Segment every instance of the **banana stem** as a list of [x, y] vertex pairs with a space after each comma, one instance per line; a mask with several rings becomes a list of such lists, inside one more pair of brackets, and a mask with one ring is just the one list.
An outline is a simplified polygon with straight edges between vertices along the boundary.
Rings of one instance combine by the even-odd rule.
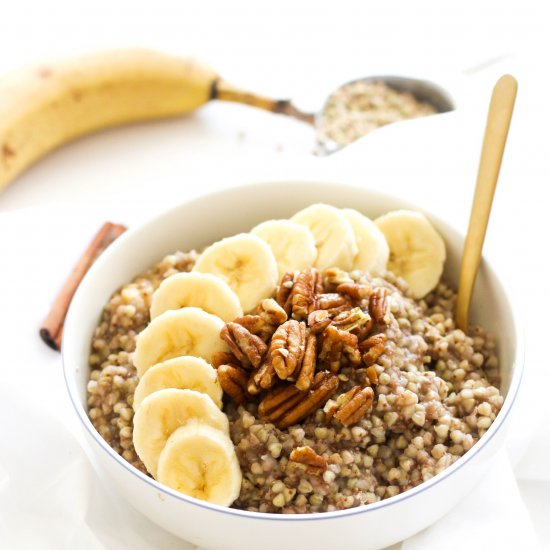
[[301, 111], [294, 106], [290, 100], [277, 100], [258, 95], [238, 88], [223, 80], [219, 79], [213, 82], [212, 88], [211, 99], [241, 103], [275, 113], [287, 115], [307, 123], [313, 125], [315, 118], [314, 114]]

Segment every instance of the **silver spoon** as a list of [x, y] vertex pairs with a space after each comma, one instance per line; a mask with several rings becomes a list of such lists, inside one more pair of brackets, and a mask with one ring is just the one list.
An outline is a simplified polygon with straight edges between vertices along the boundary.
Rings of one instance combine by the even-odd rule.
[[[358, 83], [374, 84], [379, 83], [385, 84], [389, 88], [395, 91], [409, 94], [413, 96], [418, 102], [427, 104], [434, 108], [436, 114], [445, 113], [454, 110], [455, 106], [449, 94], [440, 86], [430, 81], [408, 77], [389, 75], [383, 75], [379, 76], [372, 76], [350, 81], [344, 84], [330, 95], [325, 102], [322, 108], [315, 116], [315, 125], [317, 130], [321, 130], [325, 126], [324, 115], [334, 93], [344, 87]], [[330, 139], [323, 139], [322, 141], [318, 140], [316, 154], [321, 155], [326, 155], [337, 151], [347, 146]]]
[[[358, 82], [373, 83], [383, 83], [393, 90], [410, 93], [417, 101], [430, 104], [438, 114], [455, 110], [455, 105], [449, 94], [440, 86], [427, 80], [391, 75], [379, 75], [366, 77], [345, 83], [329, 95], [322, 108], [318, 113], [308, 113], [299, 109], [289, 100], [278, 100], [259, 95], [239, 88], [223, 80], [217, 80], [212, 90], [212, 99], [242, 103], [276, 113], [287, 115], [312, 125], [318, 132], [323, 126], [323, 113], [333, 94], [344, 86]], [[324, 141], [317, 149], [316, 154], [329, 154], [342, 148], [342, 145], [332, 141]]]

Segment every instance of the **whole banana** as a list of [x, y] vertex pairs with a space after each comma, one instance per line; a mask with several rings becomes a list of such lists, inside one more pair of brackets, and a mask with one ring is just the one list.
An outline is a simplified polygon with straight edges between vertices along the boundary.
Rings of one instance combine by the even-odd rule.
[[53, 149], [77, 137], [104, 128], [131, 122], [187, 114], [213, 99], [218, 99], [248, 104], [263, 109], [293, 116], [311, 122], [312, 116], [298, 112], [287, 100], [275, 100], [250, 93], [235, 87], [220, 79], [214, 70], [194, 60], [147, 50], [134, 49], [91, 54], [71, 60], [52, 63], [0, 77], [0, 190], [31, 164]]
[[44, 65], [0, 78], [0, 190], [32, 163], [54, 148], [79, 136], [107, 127], [135, 121], [180, 115], [192, 111], [209, 101], [217, 75], [212, 69], [195, 61], [146, 50], [125, 50], [84, 56], [75, 60]]

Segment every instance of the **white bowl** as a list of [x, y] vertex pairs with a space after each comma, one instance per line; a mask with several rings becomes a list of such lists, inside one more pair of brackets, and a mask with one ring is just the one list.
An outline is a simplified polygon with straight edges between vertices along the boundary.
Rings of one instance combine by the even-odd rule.
[[[265, 550], [274, 550], [311, 547], [321, 550], [339, 547], [364, 550], [381, 548], [406, 538], [428, 526], [446, 513], [470, 492], [490, 465], [493, 456], [502, 443], [505, 429], [519, 386], [523, 365], [522, 340], [513, 308], [499, 278], [484, 260], [477, 281], [471, 318], [492, 332], [497, 338], [502, 375], [502, 390], [506, 397], [501, 411], [488, 431], [474, 447], [449, 468], [414, 489], [374, 504], [342, 511], [304, 515], [279, 515], [246, 512], [213, 505], [181, 494], [162, 485], [135, 469], [110, 448], [96, 431], [86, 414], [86, 387], [89, 376], [88, 358], [92, 335], [101, 313], [102, 306], [117, 288], [170, 252], [202, 247], [225, 236], [248, 230], [262, 220], [287, 217], [313, 202], [325, 202], [340, 207], [353, 207], [374, 218], [385, 212], [400, 208], [422, 209], [364, 188], [335, 183], [285, 181], [232, 188], [205, 196], [180, 205], [123, 235], [98, 259], [81, 284], [72, 302], [65, 324], [62, 354], [67, 388], [89, 443], [89, 449], [101, 470], [133, 506], [159, 525], [178, 536], [204, 548], [238, 550], [261, 547]], [[446, 240], [448, 256], [445, 277], [456, 286], [463, 237], [435, 216], [426, 213]]]

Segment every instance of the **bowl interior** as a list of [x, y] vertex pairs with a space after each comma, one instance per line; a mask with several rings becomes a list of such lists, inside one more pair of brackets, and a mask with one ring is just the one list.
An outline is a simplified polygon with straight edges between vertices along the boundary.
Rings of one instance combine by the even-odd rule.
[[[101, 313], [102, 307], [116, 289], [169, 253], [201, 248], [223, 237], [250, 230], [256, 224], [264, 220], [289, 217], [298, 210], [313, 203], [324, 202], [339, 207], [355, 208], [373, 219], [390, 210], [409, 208], [422, 211], [418, 206], [360, 187], [333, 183], [285, 181], [238, 187], [211, 194], [180, 205], [123, 235], [100, 257], [85, 277], [72, 302], [65, 326], [63, 345], [63, 362], [69, 389], [82, 419], [93, 430], [86, 416], [86, 387], [89, 376], [88, 358], [92, 335]], [[496, 335], [502, 375], [502, 391], [506, 396], [513, 377], [518, 344], [516, 322], [511, 306], [501, 283], [485, 260], [479, 272], [472, 304], [472, 320]], [[445, 270], [445, 277], [456, 289], [463, 238], [440, 218], [425, 212], [445, 239], [448, 257]]]

